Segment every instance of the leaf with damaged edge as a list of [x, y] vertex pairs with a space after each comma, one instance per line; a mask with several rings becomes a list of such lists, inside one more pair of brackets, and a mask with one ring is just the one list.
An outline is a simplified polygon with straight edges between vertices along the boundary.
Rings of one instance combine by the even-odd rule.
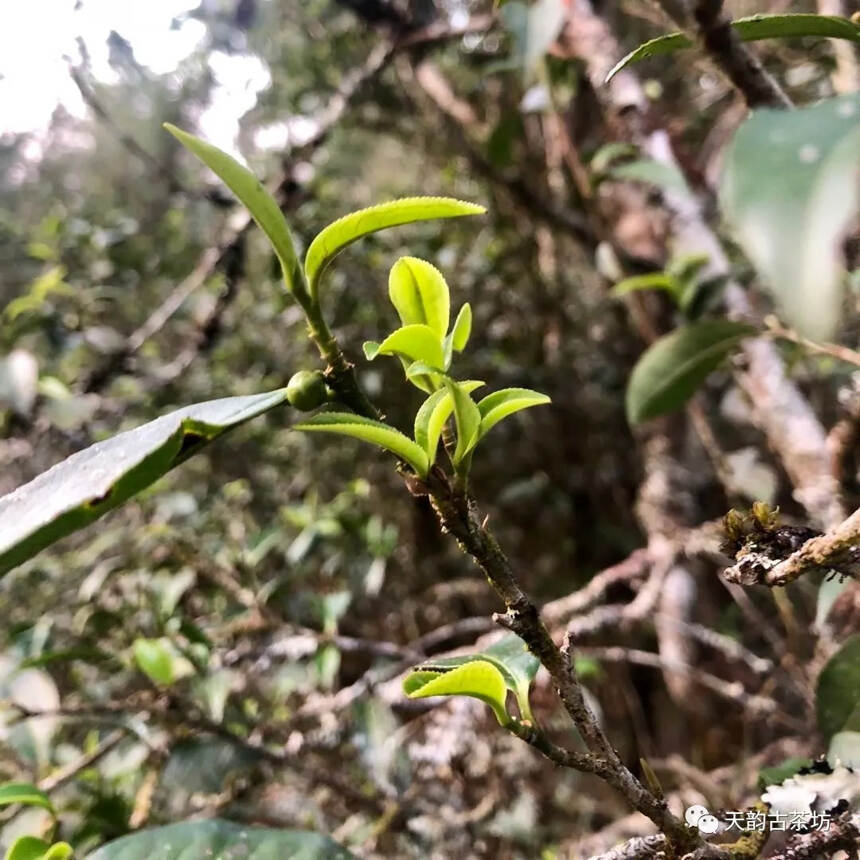
[[124, 432], [74, 454], [25, 485], [0, 499], [0, 575], [33, 556], [48, 545], [96, 520], [151, 484], [226, 431], [281, 404], [286, 398], [286, 388], [268, 393], [219, 399], [182, 408], [135, 429]]
[[434, 696], [464, 695], [479, 699], [491, 707], [500, 725], [505, 725], [511, 720], [505, 709], [506, 692], [507, 688], [502, 674], [492, 662], [479, 659], [469, 660], [453, 668], [444, 668], [440, 671], [434, 671], [431, 664], [420, 667], [404, 679], [404, 690], [409, 698], [422, 698]]

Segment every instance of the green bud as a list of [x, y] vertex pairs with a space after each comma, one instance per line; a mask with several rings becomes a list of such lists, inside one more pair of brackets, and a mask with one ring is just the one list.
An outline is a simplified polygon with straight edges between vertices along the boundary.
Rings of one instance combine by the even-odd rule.
[[292, 406], [301, 411], [310, 411], [326, 403], [328, 399], [328, 391], [323, 374], [319, 371], [311, 371], [303, 370], [294, 374], [287, 385], [287, 399]]

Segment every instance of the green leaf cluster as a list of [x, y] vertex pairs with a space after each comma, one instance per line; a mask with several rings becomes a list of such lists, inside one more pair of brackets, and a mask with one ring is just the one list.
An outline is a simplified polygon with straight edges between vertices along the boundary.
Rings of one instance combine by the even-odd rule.
[[476, 403], [470, 394], [485, 383], [474, 380], [456, 380], [450, 374], [453, 355], [465, 349], [471, 333], [472, 317], [470, 304], [464, 304], [450, 326], [450, 290], [441, 272], [429, 262], [413, 257], [402, 257], [393, 265], [389, 278], [389, 296], [403, 324], [382, 341], [365, 343], [364, 352], [369, 361], [381, 356], [396, 356], [402, 364], [406, 379], [429, 395], [415, 415], [413, 439], [384, 423], [346, 413], [324, 412], [297, 426], [301, 430], [337, 433], [370, 442], [391, 451], [408, 464], [420, 477], [425, 477], [435, 462], [440, 438], [452, 413], [456, 428], [456, 441], [447, 440], [446, 445], [454, 468], [461, 476], [468, 473], [473, 451], [490, 429], [502, 419], [525, 408], [550, 402], [547, 396], [528, 389], [511, 388], [495, 392]]

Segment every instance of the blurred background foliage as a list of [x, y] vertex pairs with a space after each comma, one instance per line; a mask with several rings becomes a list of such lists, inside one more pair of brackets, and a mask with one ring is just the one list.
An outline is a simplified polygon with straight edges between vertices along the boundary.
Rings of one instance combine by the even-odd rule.
[[[135, 31], [110, 34], [110, 80], [94, 75], [84, 41], [68, 63], [88, 102], [80, 112], [57, 106], [46, 128], [0, 136], [0, 495], [83, 446], [187, 403], [281, 387], [296, 370], [318, 366], [296, 308], [286, 301], [272, 256], [259, 232], [246, 231], [170, 318], [129, 356], [126, 344], [233, 226], [239, 209], [213, 178], [160, 127], [165, 120], [194, 131], [218, 97], [218, 70], [238, 58], [263, 69], [265, 83], [238, 119], [237, 149], [260, 177], [279, 177], [288, 220], [302, 246], [325, 224], [349, 211], [401, 195], [442, 194], [488, 204], [487, 217], [405, 227], [373, 236], [348, 250], [326, 278], [326, 310], [365, 387], [395, 425], [408, 428], [419, 401], [393, 361], [365, 362], [359, 346], [395, 324], [386, 293], [387, 269], [404, 252], [430, 260], [446, 274], [456, 303], [472, 302], [476, 324], [461, 376], [547, 392], [554, 403], [502, 425], [474, 463], [474, 488], [531, 592], [543, 602], [568, 594], [645, 542], [634, 508], [644, 473], [642, 451], [624, 419], [623, 388], [642, 345], [594, 245], [577, 234], [577, 192], [557, 153], [547, 116], [527, 104], [536, 84], [524, 66], [518, 4], [505, 3], [492, 30], [417, 44], [368, 77], [330, 129], [318, 134], [331, 101], [379, 45], [386, 17], [419, 27], [493, 13], [491, 2], [448, 0], [377, 3], [289, 0], [206, 0], [180, 14], [202, 25], [202, 39], [174, 70], [158, 74], [135, 58]], [[369, 447], [290, 432], [288, 411], [277, 410], [241, 428], [122, 508], [13, 572], [0, 584], [0, 699], [54, 715], [21, 721], [13, 705], [0, 709], [0, 778], [41, 777], [102, 745], [117, 725], [125, 731], [110, 750], [61, 788], [64, 836], [82, 850], [137, 827], [204, 813], [331, 833], [363, 856], [562, 857], [569, 841], [616, 819], [621, 801], [579, 774], [558, 772], [492, 727], [492, 717], [464, 700], [416, 720], [416, 707], [353, 685], [392, 659], [361, 642], [407, 644], [460, 619], [488, 617], [498, 606], [490, 591], [436, 525], [426, 501], [407, 497], [387, 458]], [[680, 755], [701, 768], [721, 766], [758, 747], [767, 731], [707, 717], [712, 700], [673, 705], [651, 669], [582, 663], [612, 737], [627, 758]], [[743, 115], [729, 90], [701, 58], [680, 55], [643, 66], [655, 121], [668, 129], [694, 182], [709, 183], [719, 145]], [[713, 420], [738, 473], [741, 502], [764, 497], [797, 514], [786, 480], [758, 435], [736, 415], [745, 408], [724, 373], [710, 383]], [[595, 111], [578, 62], [549, 56], [545, 73], [588, 162], [613, 137]], [[764, 45], [761, 51], [799, 102], [830, 93], [833, 49], [823, 42]], [[793, 374], [829, 422], [850, 397], [852, 380], [840, 365], [786, 350]], [[130, 658], [139, 637], [168, 637], [189, 663], [189, 675], [157, 694]], [[601, 4], [626, 50], [668, 28], [649, 3]], [[722, 515], [730, 501], [691, 432], [682, 442], [702, 465], [689, 479], [699, 521]], [[450, 83], [472, 136], [430, 103], [415, 80], [417, 63], [430, 55]], [[756, 643], [722, 588], [704, 589], [711, 625]], [[627, 274], [661, 265], [649, 224], [631, 224]], [[734, 13], [813, 10], [815, 3], [729, 3]], [[792, 619], [798, 629], [808, 622], [810, 595], [799, 586]], [[0, 843], [34, 826], [32, 810], [9, 822]], [[470, 641], [460, 633], [438, 642], [449, 647]], [[660, 296], [647, 299], [668, 319]], [[755, 596], [771, 617], [769, 595]]]

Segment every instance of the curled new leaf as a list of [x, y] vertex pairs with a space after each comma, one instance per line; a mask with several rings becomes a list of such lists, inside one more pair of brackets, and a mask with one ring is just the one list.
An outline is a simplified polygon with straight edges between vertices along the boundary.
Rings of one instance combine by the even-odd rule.
[[464, 695], [479, 699], [491, 707], [499, 723], [505, 725], [510, 722], [505, 706], [506, 692], [507, 688], [502, 674], [494, 664], [485, 660], [478, 659], [465, 662], [453, 668], [441, 665], [427, 664], [419, 667], [404, 680], [404, 690], [410, 698], [421, 698], [435, 696]]
[[420, 362], [435, 368], [442, 368], [444, 364], [444, 357], [442, 341], [439, 335], [426, 324], [412, 324], [403, 326], [392, 333], [378, 345], [372, 342], [366, 343], [364, 351], [367, 358], [371, 360], [378, 355], [398, 355], [412, 362]]
[[467, 302], [462, 307], [458, 314], [453, 327], [449, 336], [451, 349], [458, 352], [463, 351], [468, 342], [471, 333], [472, 323], [472, 312], [470, 304]]
[[342, 250], [355, 241], [369, 234], [387, 228], [421, 221], [481, 214], [486, 211], [485, 207], [451, 198], [437, 197], [414, 197], [400, 199], [377, 205], [348, 214], [324, 228], [314, 239], [308, 249], [305, 260], [305, 272], [310, 285], [311, 294], [316, 297], [320, 279], [327, 266]]
[[[445, 389], [440, 389], [425, 400], [415, 417], [414, 430], [415, 441], [424, 449], [431, 465], [434, 462], [442, 429], [453, 411], [454, 405], [450, 392]], [[485, 383], [472, 380], [458, 383], [467, 392], [471, 392]]]
[[693, 394], [705, 379], [725, 358], [743, 338], [755, 333], [753, 326], [726, 320], [707, 320], [686, 325], [659, 339], [641, 356], [628, 382], [626, 404], [628, 420], [633, 425], [678, 408]]
[[[771, 38], [777, 38], [815, 36], [860, 41], [860, 29], [851, 21], [842, 17], [810, 14], [766, 14], [737, 19], [730, 24], [742, 41], [753, 41]], [[607, 83], [620, 71], [632, 63], [649, 58], [669, 54], [693, 46], [693, 41], [683, 33], [675, 32], [658, 37], [642, 44], [619, 61], [606, 76]]]
[[450, 310], [450, 295], [447, 283], [439, 270], [430, 263], [414, 257], [403, 257], [398, 260], [391, 269], [389, 277], [389, 296], [397, 311], [404, 326], [415, 324], [424, 324], [434, 331], [440, 340], [445, 336], [448, 329]]
[[550, 398], [546, 395], [529, 389], [519, 388], [510, 388], [495, 392], [482, 399], [477, 405], [481, 416], [480, 429], [480, 438], [484, 437], [497, 423], [510, 415], [527, 408], [550, 403]]
[[291, 292], [301, 295], [304, 291], [301, 271], [288, 225], [277, 203], [252, 172], [237, 162], [234, 158], [208, 143], [166, 122], [164, 127], [218, 176], [240, 200], [269, 239], [280, 261], [287, 286]]
[[343, 435], [369, 442], [390, 451], [410, 465], [415, 472], [422, 477], [426, 476], [429, 468], [429, 459], [423, 448], [396, 429], [386, 424], [349, 413], [323, 412], [300, 424], [294, 425], [295, 429], [311, 432], [325, 432]]
[[452, 459], [455, 468], [460, 466], [477, 443], [481, 424], [481, 413], [469, 394], [469, 390], [463, 385], [447, 378], [444, 383], [452, 399], [457, 429], [457, 443]]

